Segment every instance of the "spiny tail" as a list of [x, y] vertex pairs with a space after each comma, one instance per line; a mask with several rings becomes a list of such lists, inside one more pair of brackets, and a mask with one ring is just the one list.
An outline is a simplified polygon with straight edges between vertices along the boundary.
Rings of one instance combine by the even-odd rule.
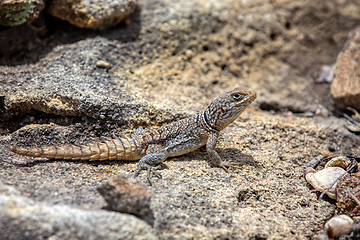
[[33, 157], [37, 157], [51, 159], [78, 160], [138, 160], [141, 156], [140, 155], [141, 150], [138, 145], [137, 141], [131, 137], [125, 137], [123, 138], [114, 139], [107, 141], [107, 140], [101, 143], [95, 142], [97, 143], [92, 144], [77, 146], [73, 145], [69, 146], [54, 147], [42, 148], [26, 148], [10, 146], [9, 150], [17, 154], [22, 155]]

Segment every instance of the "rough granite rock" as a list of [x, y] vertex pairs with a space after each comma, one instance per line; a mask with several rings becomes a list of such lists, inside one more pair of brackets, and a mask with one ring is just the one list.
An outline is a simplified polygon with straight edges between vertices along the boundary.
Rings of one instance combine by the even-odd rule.
[[331, 85], [331, 93], [336, 102], [342, 107], [346, 106], [350, 106], [360, 110], [360, 26], [358, 26], [349, 33], [347, 42], [337, 58], [335, 70], [335, 77]]
[[65, 20], [76, 26], [83, 28], [87, 28], [91, 29], [102, 30], [115, 26], [131, 14], [133, 13], [137, 5], [137, 0], [98, 0], [94, 1], [76, 0], [52, 0], [47, 2], [47, 11], [52, 15], [63, 20]]
[[5, 26], [16, 26], [24, 24], [33, 22], [39, 16], [40, 12], [44, 9], [45, 5], [45, 0], [2, 0], [0, 3], [0, 25]]
[[135, 239], [156, 239], [153, 230], [149, 225], [133, 216], [129, 215], [101, 210], [83, 210], [60, 205], [51, 206], [41, 203], [34, 202], [33, 200], [19, 196], [0, 194], [0, 225], [1, 239], [15, 240], [20, 239]]
[[360, 181], [360, 173], [359, 172], [355, 173], [348, 174], [339, 180], [337, 184], [337, 213], [341, 214], [345, 214], [349, 216], [358, 216], [360, 215], [360, 211], [359, 206], [355, 199], [360, 199], [360, 191], [359, 187]]
[[115, 211], [136, 215], [141, 217], [145, 217], [150, 216], [150, 218], [154, 217], [150, 208], [151, 199], [152, 195], [149, 188], [142, 182], [136, 181], [127, 177], [123, 174], [119, 174], [109, 179], [107, 182], [106, 182], [97, 187], [98, 192], [101, 194], [107, 203], [109, 208]]
[[[316, 193], [310, 192], [303, 175], [303, 165], [319, 154], [328, 153], [334, 155], [350, 152], [360, 144], [359, 137], [348, 132], [340, 119], [333, 117], [321, 100], [328, 99], [324, 84], [315, 84], [309, 76], [322, 66], [332, 64], [342, 47], [348, 33], [360, 20], [360, 5], [353, 1], [303, 1], [277, 0], [273, 1], [201, 0], [191, 1], [141, 0], [138, 9], [125, 24], [100, 32], [81, 29], [60, 21], [49, 22], [47, 35], [37, 38], [30, 50], [11, 54], [0, 59], [0, 177], [5, 184], [14, 186], [21, 195], [51, 205], [58, 205], [87, 210], [99, 210], [107, 204], [95, 189], [114, 175], [121, 173], [131, 176], [137, 168], [136, 162], [112, 161], [99, 162], [33, 159], [15, 155], [7, 150], [10, 145], [35, 146], [46, 146], [87, 143], [120, 135], [123, 131], [132, 132], [138, 127], [149, 129], [188, 116], [202, 110], [214, 98], [236, 86], [243, 86], [256, 91], [259, 97], [243, 115], [222, 133], [216, 149], [224, 159], [242, 161], [242, 168], [225, 170], [209, 167], [206, 150], [202, 148], [186, 155], [168, 159], [161, 168], [163, 179], [153, 179], [151, 208], [154, 214], [153, 231], [158, 239], [310, 239], [334, 213], [334, 205], [326, 196], [323, 201], [318, 201]], [[95, 66], [100, 59], [109, 63], [112, 68], [106, 69]], [[146, 183], [146, 173], [138, 178]]]

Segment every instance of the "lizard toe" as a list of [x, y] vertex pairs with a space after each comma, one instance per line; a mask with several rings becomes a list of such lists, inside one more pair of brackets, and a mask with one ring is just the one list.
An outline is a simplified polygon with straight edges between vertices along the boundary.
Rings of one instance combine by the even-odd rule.
[[154, 170], [156, 170], [160, 168], [162, 166], [157, 166], [155, 167], [149, 166], [147, 171], [147, 175], [148, 181], [150, 186], [152, 186], [152, 182], [151, 180], [150, 173], [152, 173], [157, 177], [160, 179], [162, 178], [162, 175], [158, 172]]
[[231, 160], [226, 160], [228, 161], [224, 161], [220, 164], [220, 168], [221, 166], [222, 168], [227, 170], [227, 168], [241, 168], [240, 164], [241, 166], [241, 163], [240, 162], [236, 162]]
[[142, 164], [136, 171], [134, 174], [134, 178], [138, 176], [142, 170], [147, 170], [147, 178], [150, 186], [152, 186], [151, 175], [151, 173], [157, 177], [157, 178], [161, 179], [162, 177], [162, 175], [158, 172], [154, 170], [157, 170], [161, 168], [161, 165], [154, 167], [146, 164]]

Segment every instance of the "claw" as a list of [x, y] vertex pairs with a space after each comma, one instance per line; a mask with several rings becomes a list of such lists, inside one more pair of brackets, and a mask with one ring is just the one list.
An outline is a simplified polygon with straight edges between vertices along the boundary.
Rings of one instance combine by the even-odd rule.
[[222, 163], [219, 167], [223, 169], [226, 173], [228, 173], [228, 169], [226, 167], [226, 165], [225, 167]]
[[154, 172], [154, 168], [156, 170], [160, 168], [160, 166], [153, 167], [149, 166], [147, 170], [147, 175], [148, 181], [150, 186], [152, 186], [152, 182], [150, 178], [150, 172], [154, 174], [154, 175], [160, 179], [161, 177], [162, 179], [162, 175], [159, 173], [155, 171]]
[[142, 169], [139, 168], [134, 174], [134, 178], [136, 178], [139, 174]]
[[153, 167], [151, 166], [139, 167], [137, 171], [135, 172], [134, 177], [137, 177], [139, 175], [140, 171], [147, 169], [147, 178], [150, 186], [152, 186], [152, 182], [150, 178], [150, 173], [152, 173], [157, 177], [160, 179], [161, 177], [162, 179], [162, 175], [154, 170], [157, 170], [161, 168], [160, 164], [159, 166]]

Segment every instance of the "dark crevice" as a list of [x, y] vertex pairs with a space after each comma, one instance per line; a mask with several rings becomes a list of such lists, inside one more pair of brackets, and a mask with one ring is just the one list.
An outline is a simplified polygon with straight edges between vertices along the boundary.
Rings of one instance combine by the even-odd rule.
[[271, 40], [275, 40], [276, 39], [278, 35], [275, 33], [271, 33], [270, 36]]
[[266, 111], [271, 111], [280, 112], [282, 111], [282, 107], [278, 104], [273, 102], [261, 102], [259, 106], [260, 109]]
[[288, 29], [292, 28], [291, 27], [291, 23], [287, 21], [285, 24], [285, 28]]
[[306, 112], [307, 110], [305, 109], [290, 105], [281, 105], [275, 102], [260, 102], [259, 107], [262, 110], [266, 111], [270, 111], [278, 113], [285, 112], [289, 112], [289, 111], [296, 114], [301, 114]]
[[6, 121], [0, 123], [0, 127], [11, 133], [25, 126], [33, 124], [48, 124], [53, 123], [60, 126], [68, 126], [77, 124], [90, 126], [101, 125], [106, 125], [101, 123], [107, 122], [104, 120], [97, 120], [92, 118], [86, 117], [61, 116], [58, 115], [45, 113], [34, 109], [31, 109], [30, 111], [21, 115], [11, 118]]
[[250, 43], [244, 43], [245, 46], [252, 48], [254, 45], [254, 43], [252, 42], [248, 42]]
[[0, 96], [0, 113], [2, 113], [2, 115], [5, 111], [5, 96]]
[[134, 13], [129, 16], [126, 21], [123, 21], [116, 26], [102, 31], [79, 28], [70, 24], [66, 21], [61, 20], [54, 17], [44, 11], [40, 14], [39, 18], [30, 24], [26, 24], [15, 27], [0, 27], [0, 65], [19, 65], [33, 63], [37, 62], [40, 58], [53, 50], [53, 48], [59, 45], [67, 44], [77, 42], [89, 38], [100, 36], [110, 39], [115, 39], [124, 43], [133, 42], [139, 37], [141, 26], [140, 15], [141, 9], [137, 8]]

